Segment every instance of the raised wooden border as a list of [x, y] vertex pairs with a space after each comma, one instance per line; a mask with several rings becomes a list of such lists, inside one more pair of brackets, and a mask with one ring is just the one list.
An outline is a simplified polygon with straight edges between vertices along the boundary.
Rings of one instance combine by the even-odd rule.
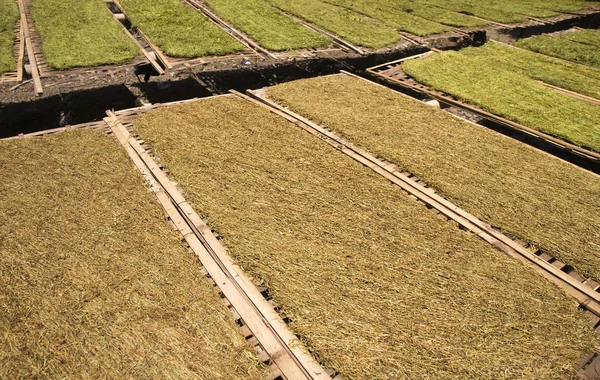
[[35, 55], [30, 35], [29, 25], [27, 19], [24, 5], [22, 0], [18, 0], [18, 5], [19, 5], [23, 34], [25, 41], [25, 45], [29, 62], [31, 69], [31, 74], [33, 79], [34, 89], [37, 95], [43, 94], [43, 89], [41, 81], [40, 74]]
[[[157, 72], [160, 75], [164, 74], [165, 72], [163, 68], [157, 61], [142, 45], [137, 39], [125, 26], [117, 16], [111, 12], [114, 20], [121, 26], [123, 31], [134, 43]], [[157, 47], [151, 44], [144, 34], [139, 31], [141, 36], [152, 50], [157, 58], [160, 59], [164, 67], [170, 67], [169, 61], [163, 61], [164, 55]], [[120, 13], [124, 16], [126, 20], [130, 20], [118, 0], [103, 0], [107, 5], [111, 3], [115, 5], [119, 9]]]
[[24, 26], [22, 21], [20, 18], [19, 25], [19, 48], [17, 60], [17, 82], [21, 82], [23, 80], [24, 70], [24, 65], [25, 43]]

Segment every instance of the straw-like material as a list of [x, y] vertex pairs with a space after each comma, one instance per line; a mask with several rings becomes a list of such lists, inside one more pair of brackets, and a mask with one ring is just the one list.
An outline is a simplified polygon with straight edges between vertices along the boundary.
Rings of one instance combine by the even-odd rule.
[[117, 142], [97, 131], [77, 131], [48, 137], [0, 142], [0, 271], [0, 378], [95, 378], [234, 379], [267, 377], [266, 371], [253, 356], [214, 287], [201, 273], [201, 266], [195, 256], [187, 251], [165, 219], [163, 211], [147, 190], [144, 182]]
[[289, 105], [295, 110], [341, 133], [357, 144], [390, 160], [403, 169], [413, 173], [431, 185], [451, 200], [471, 213], [519, 238], [549, 250], [564, 262], [595, 278], [600, 278], [600, 180], [595, 176], [518, 142], [504, 137], [483, 127], [460, 121], [444, 112], [394, 92], [347, 76], [339, 75], [318, 79], [292, 82], [271, 88], [267, 91], [271, 97]]
[[291, 321], [291, 326], [323, 363], [336, 369], [346, 378], [365, 379], [382, 378], [539, 378], [573, 377], [572, 364], [593, 345], [595, 337], [583, 314], [576, 310], [573, 300], [533, 271], [487, 245], [477, 237], [440, 218], [381, 177], [292, 124], [258, 106], [236, 97], [221, 97], [151, 111], [134, 120], [134, 128], [150, 144], [192, 202], [196, 210], [205, 215], [239, 264], [252, 276], [263, 281]]
[[527, 21], [527, 16], [538, 17], [542, 18], [556, 16], [562, 11], [576, 11], [599, 4], [596, 2], [581, 0], [506, 0], [494, 2], [483, 2], [476, 0], [427, 0], [426, 3], [448, 9], [467, 14], [471, 14], [489, 20], [505, 23], [514, 23]]
[[559, 93], [514, 70], [504, 68], [483, 57], [475, 57], [463, 51], [457, 52], [452, 51], [439, 53], [426, 58], [406, 61], [402, 66], [406, 73], [420, 82], [447, 93], [496, 114], [577, 145], [600, 152], [600, 106]]

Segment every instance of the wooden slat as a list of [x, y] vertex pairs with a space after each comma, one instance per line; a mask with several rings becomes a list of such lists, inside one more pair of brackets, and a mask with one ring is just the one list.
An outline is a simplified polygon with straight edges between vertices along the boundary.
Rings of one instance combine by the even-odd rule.
[[386, 165], [368, 152], [358, 148], [331, 132], [303, 117], [259, 95], [254, 91], [249, 90], [250, 98], [242, 94], [232, 91], [239, 96], [268, 108], [273, 112], [300, 126], [308, 132], [314, 134], [334, 147], [388, 179], [395, 184], [427, 205], [436, 209], [445, 216], [455, 221], [464, 228], [472, 232], [496, 248], [511, 256], [533, 267], [536, 271], [552, 281], [577, 299], [579, 303], [583, 305], [595, 314], [600, 316], [600, 294], [537, 256], [528, 250], [482, 221], [443, 198], [425, 188], [414, 180], [395, 170], [385, 169]]
[[[123, 24], [117, 17], [114, 13], [113, 17], [117, 23], [118, 22], [125, 34], [131, 39], [157, 72], [160, 75], [164, 74], [165, 72], [163, 68], [149, 53], [141, 44], [131, 33]], [[114, 3], [119, 9], [122, 13], [127, 19], [127, 16], [123, 9], [118, 0], [111, 0], [110, 2]]]
[[142, 30], [138, 28], [138, 31], [147, 42], [155, 54], [159, 61], [161, 61], [165, 68], [168, 69], [172, 69], [173, 67], [172, 65], [169, 61], [167, 57], [162, 51], [162, 50], [152, 43], [150, 39], [147, 36]]
[[34, 89], [37, 95], [43, 94], [43, 89], [40, 76], [38, 67], [34, 52], [29, 30], [29, 25], [26, 17], [25, 8], [23, 4], [23, 0], [18, 0], [18, 3], [21, 15], [21, 20], [23, 33], [25, 40], [25, 44], [30, 66], [31, 67], [32, 77], [34, 85]]
[[[24, 26], [21, 20], [19, 22], [19, 47], [17, 61], [17, 81], [20, 82], [23, 80], [24, 65], [25, 43], [24, 30]], [[22, 13], [21, 16], [22, 18]]]
[[330, 37], [333, 41], [342, 46], [359, 54], [364, 55], [365, 51], [362, 49], [333, 34], [318, 27], [278, 7], [274, 6], [276, 8], [281, 12], [287, 16], [293, 19], [304, 26], [319, 33], [324, 34]]

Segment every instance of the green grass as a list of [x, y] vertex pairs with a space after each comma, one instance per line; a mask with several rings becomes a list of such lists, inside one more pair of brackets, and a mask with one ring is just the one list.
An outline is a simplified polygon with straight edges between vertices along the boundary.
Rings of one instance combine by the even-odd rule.
[[259, 364], [213, 285], [202, 273], [197, 257], [188, 251], [167, 221], [163, 210], [149, 192], [146, 183], [116, 139], [98, 131], [76, 131], [40, 138], [0, 141], [0, 271], [0, 330], [0, 368], [3, 378], [84, 379], [246, 379], [268, 378], [267, 369]]
[[487, 59], [494, 64], [526, 75], [534, 79], [588, 96], [600, 99], [600, 69], [573, 64], [550, 57], [497, 43], [489, 43], [479, 48], [465, 50], [464, 54], [475, 59]]
[[575, 11], [599, 4], [596, 2], [587, 1], [555, 0], [530, 0], [526, 1], [520, 0], [497, 0], [487, 1], [483, 3], [477, 0], [426, 0], [426, 3], [436, 5], [451, 10], [467, 14], [471, 14], [486, 19], [502, 23], [518, 23], [527, 21], [527, 16], [542, 18], [557, 16], [559, 11]]
[[570, 33], [566, 33], [562, 36], [566, 39], [576, 42], [588, 45], [591, 47], [600, 48], [600, 30], [592, 29], [581, 30], [576, 32]]
[[[507, 378], [565, 378], [575, 375], [571, 365], [598, 340], [584, 315], [575, 308], [573, 300], [533, 270], [499, 252], [471, 233], [463, 232], [403, 193], [397, 186], [303, 130], [263, 108], [235, 97], [221, 97], [153, 111], [134, 120], [134, 129], [153, 147], [197, 211], [201, 212], [221, 236], [231, 255], [252, 277], [264, 281], [277, 304], [291, 320], [291, 327], [325, 366], [336, 369], [345, 379], [488, 379], [498, 377], [499, 367]], [[362, 93], [352, 92], [355, 105], [361, 105]], [[341, 88], [341, 96], [351, 89]], [[343, 115], [349, 117], [358, 108]]]
[[446, 9], [457, 12], [476, 16], [488, 20], [505, 23], [517, 23], [526, 21], [526, 17], [520, 14], [512, 12], [506, 7], [496, 6], [490, 2], [485, 2], [483, 5], [480, 1], [468, 0], [427, 0], [427, 3]]
[[135, 45], [123, 32], [120, 25], [113, 19], [109, 10], [102, 0], [35, 0], [31, 6], [31, 11], [34, 21], [35, 28], [41, 36], [43, 53], [46, 63], [53, 69], [63, 70], [78, 67], [88, 67], [109, 64], [120, 64], [131, 60], [140, 54], [139, 50]]
[[542, 35], [517, 41], [516, 46], [536, 52], [577, 63], [594, 67], [600, 68], [600, 31], [588, 31], [582, 35], [577, 35], [584, 32], [574, 32], [559, 36]]
[[421, 2], [410, 0], [406, 0], [402, 1], [394, 1], [389, 5], [394, 8], [423, 18], [432, 21], [446, 25], [456, 27], [476, 27], [488, 25], [488, 22], [463, 14], [438, 7], [429, 5]]
[[600, 281], [600, 179], [593, 174], [550, 156], [545, 153], [483, 127], [460, 120], [447, 113], [390, 90], [359, 80], [339, 75], [282, 84], [269, 89], [268, 96], [344, 136], [359, 146], [396, 164], [400, 170], [411, 172], [463, 209], [513, 236], [548, 250], [560, 260], [573, 266], [581, 273]]
[[322, 0], [328, 3], [348, 8], [365, 15], [371, 17], [399, 30], [422, 36], [447, 32], [451, 30], [449, 27], [406, 12], [402, 8], [397, 2], [390, 0], [379, 0], [375, 1], [369, 0]]
[[284, 0], [266, 0], [267, 2], [287, 12], [305, 20], [344, 39], [353, 44], [364, 47], [376, 49], [392, 45], [400, 40], [400, 35], [393, 30], [373, 21], [363, 17], [354, 12], [315, 0], [296, 0], [292, 1]]
[[16, 63], [14, 54], [15, 32], [15, 26], [20, 18], [20, 13], [16, 1], [12, 0], [0, 0], [0, 74], [5, 72], [16, 71]]
[[469, 49], [478, 49], [469, 48], [459, 52], [444, 52], [422, 59], [409, 60], [403, 64], [404, 71], [418, 81], [496, 114], [518, 122], [524, 125], [583, 147], [600, 152], [600, 107], [590, 103], [564, 95], [546, 87], [526, 75], [496, 65], [485, 57], [473, 57], [468, 54]]
[[174, 57], [192, 58], [213, 55], [224, 55], [238, 52], [244, 49], [243, 45], [234, 39], [198, 11], [185, 5], [181, 0], [121, 0], [120, 2], [134, 25], [142, 30], [154, 44], [161, 48], [168, 55]]
[[330, 46], [331, 41], [329, 37], [309, 29], [285, 15], [262, 0], [248, 0], [244, 1], [232, 0], [204, 0], [219, 16], [228, 21], [235, 27], [247, 34], [264, 47], [272, 51], [282, 51], [309, 48], [317, 48]]

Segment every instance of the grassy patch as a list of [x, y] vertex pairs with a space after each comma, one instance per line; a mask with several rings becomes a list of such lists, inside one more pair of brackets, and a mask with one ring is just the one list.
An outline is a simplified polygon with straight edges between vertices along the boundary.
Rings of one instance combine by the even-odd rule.
[[496, 43], [489, 43], [477, 49], [468, 49], [463, 51], [466, 56], [476, 59], [488, 60], [494, 64], [526, 75], [537, 80], [595, 98], [600, 99], [600, 69], [591, 68], [566, 62], [525, 50], [519, 49]]
[[580, 271], [600, 280], [600, 231], [597, 227], [600, 222], [600, 180], [595, 176], [518, 142], [481, 127], [461, 121], [446, 113], [389, 90], [345, 76], [333, 76], [319, 79], [292, 82], [269, 89], [269, 96], [292, 107], [296, 111], [326, 125], [361, 146], [395, 163], [403, 170], [408, 170], [427, 182], [455, 203], [469, 212], [521, 239], [553, 252], [564, 262], [574, 266]]
[[[586, 65], [600, 68], [600, 31], [594, 31], [595, 33], [588, 32], [584, 35], [578, 36], [578, 32], [569, 33], [561, 36], [556, 36], [542, 35], [520, 40], [515, 45], [522, 48], [547, 55]], [[571, 34], [575, 36], [568, 36]]]
[[171, 227], [166, 223], [163, 211], [148, 192], [144, 182], [118, 143], [112, 138], [96, 131], [78, 131], [49, 137], [0, 142], [0, 171], [3, 181], [0, 191], [0, 326], [2, 333], [0, 344], [0, 369], [6, 378], [183, 378], [213, 379], [266, 378], [267, 374], [246, 347], [245, 341], [214, 288], [199, 271], [201, 267], [196, 257], [187, 251]]
[[100, 0], [36, 0], [30, 6], [36, 29], [41, 37], [44, 57], [47, 63], [51, 68], [61, 70], [79, 67], [88, 67], [109, 64], [120, 64], [131, 60], [139, 55], [139, 51], [135, 45], [123, 32], [119, 24], [112, 17], [104, 2]]
[[391, 2], [390, 7], [393, 9], [401, 10], [405, 12], [410, 13], [428, 20], [450, 26], [459, 27], [475, 27], [487, 25], [488, 22], [471, 16], [430, 5], [409, 0], [408, 0], [397, 2], [398, 1]]
[[323, 0], [326, 2], [348, 8], [378, 20], [394, 28], [420, 36], [425, 36], [450, 31], [450, 28], [441, 24], [427, 20], [421, 17], [405, 12], [400, 3], [391, 0], [387, 1], [355, 0]]
[[376, 49], [385, 47], [394, 44], [400, 40], [400, 36], [393, 30], [373, 21], [363, 17], [354, 12], [336, 7], [316, 0], [296, 0], [292, 1], [284, 0], [265, 0], [277, 7], [301, 18], [323, 29], [335, 34], [353, 44], [364, 47]]
[[548, 88], [525, 75], [496, 65], [484, 57], [473, 57], [462, 51], [460, 52], [445, 52], [422, 59], [410, 60], [402, 64], [405, 72], [420, 82], [453, 95], [467, 102], [477, 105], [486, 110], [583, 147], [600, 152], [600, 114], [598, 106], [557, 92]]
[[496, 6], [492, 3], [487, 2], [483, 4], [479, 1], [469, 0], [427, 0], [427, 2], [438, 7], [465, 14], [472, 15], [489, 20], [497, 22], [510, 23], [516, 23], [526, 21], [527, 18], [524, 15], [512, 12], [505, 6]]
[[527, 21], [527, 16], [542, 18], [557, 16], [559, 11], [574, 11], [597, 5], [598, 2], [572, 0], [529, 0], [525, 1], [521, 0], [490, 1], [483, 3], [477, 0], [426, 0], [426, 3], [436, 5], [451, 10], [467, 14], [471, 14], [486, 19], [503, 23], [517, 23]]
[[241, 51], [244, 49], [243, 45], [234, 39], [204, 16], [199, 11], [187, 6], [179, 0], [121, 0], [120, 2], [135, 26], [140, 28], [147, 36], [169, 56], [190, 58], [214, 55], [224, 55]]
[[237, 0], [206, 0], [204, 1], [222, 17], [250, 36], [264, 47], [273, 51], [280, 51], [310, 48], [328, 47], [331, 42], [329, 37], [309, 29], [285, 15], [262, 0], [249, 0], [241, 2]]
[[12, 0], [0, 0], [0, 74], [5, 72], [16, 71], [16, 63], [14, 54], [15, 32], [15, 26], [20, 18], [20, 13], [16, 1]]
[[590, 29], [582, 30], [576, 32], [568, 33], [563, 34], [563, 37], [568, 40], [588, 45], [592, 48], [600, 48], [600, 30]]
[[218, 231], [233, 256], [249, 273], [267, 283], [276, 301], [292, 321], [291, 327], [300, 335], [320, 360], [340, 371], [344, 378], [370, 379], [381, 378], [492, 378], [498, 375], [498, 368], [506, 368], [513, 377], [549, 378], [572, 375], [571, 363], [595, 343], [595, 335], [571, 299], [532, 270], [498, 252], [472, 234], [462, 232], [401, 192], [398, 187], [292, 124], [262, 108], [238, 98], [216, 98], [153, 111], [134, 120], [135, 129], [151, 144], [195, 206]]

